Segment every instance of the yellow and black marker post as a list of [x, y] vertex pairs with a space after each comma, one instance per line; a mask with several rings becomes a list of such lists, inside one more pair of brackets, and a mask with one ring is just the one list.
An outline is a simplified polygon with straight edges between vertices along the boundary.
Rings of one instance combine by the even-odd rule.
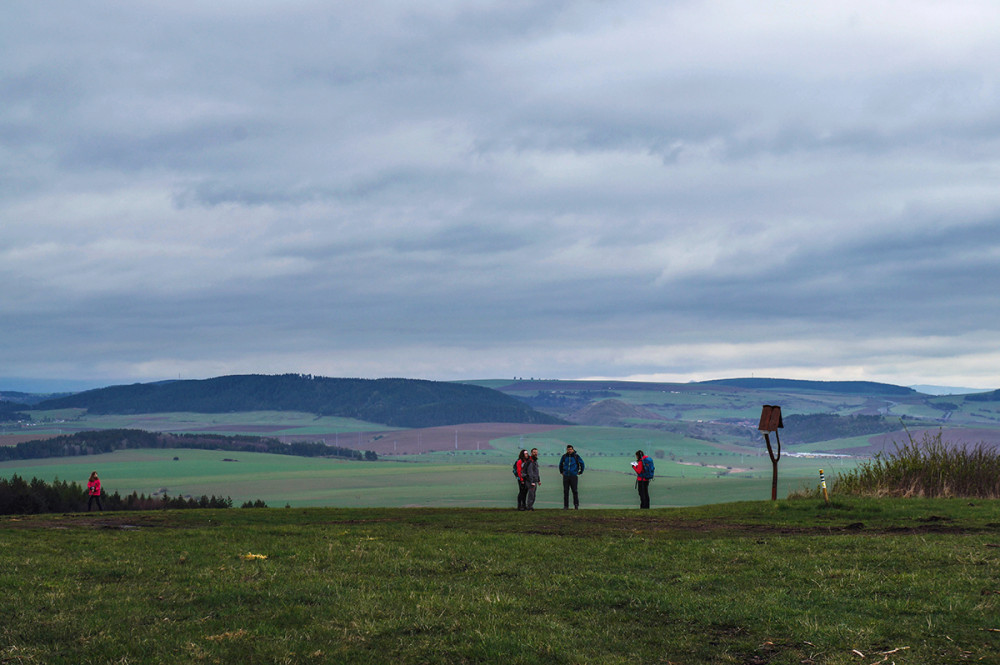
[[829, 504], [829, 499], [825, 477], [823, 469], [819, 469], [820, 476], [821, 486], [825, 502]]

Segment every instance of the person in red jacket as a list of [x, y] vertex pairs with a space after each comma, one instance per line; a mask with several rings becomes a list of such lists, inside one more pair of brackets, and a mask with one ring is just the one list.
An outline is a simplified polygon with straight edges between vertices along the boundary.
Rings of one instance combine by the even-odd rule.
[[528, 450], [521, 450], [514, 466], [514, 473], [517, 479], [518, 485], [517, 510], [521, 511], [526, 510], [526, 500], [528, 489], [527, 485], [525, 481], [524, 469], [528, 456]]
[[653, 462], [647, 455], [646, 457], [641, 449], [636, 452], [636, 461], [632, 466], [637, 475], [636, 483], [640, 501], [640, 509], [650, 509], [649, 484], [653, 477]]
[[101, 496], [101, 483], [96, 470], [91, 474], [87, 485], [89, 497], [88, 502], [88, 512], [91, 510], [92, 504], [96, 501], [98, 507], [101, 512], [103, 512], [100, 496]]
[[530, 455], [525, 461], [523, 467], [523, 471], [525, 478], [525, 484], [527, 489], [525, 509], [532, 512], [535, 501], [537, 488], [540, 483], [540, 479], [538, 461], [538, 448], [532, 448]]

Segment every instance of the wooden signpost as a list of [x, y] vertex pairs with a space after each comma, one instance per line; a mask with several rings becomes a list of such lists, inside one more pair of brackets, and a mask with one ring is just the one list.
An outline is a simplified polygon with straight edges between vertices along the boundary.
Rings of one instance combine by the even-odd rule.
[[[776, 501], [777, 497], [778, 469], [778, 463], [780, 459], [781, 451], [780, 439], [777, 430], [784, 427], [781, 414], [781, 407], [776, 405], [763, 405], [761, 417], [758, 429], [763, 432], [773, 470], [771, 499]], [[776, 443], [776, 450], [772, 448], [769, 433], [774, 432]]]

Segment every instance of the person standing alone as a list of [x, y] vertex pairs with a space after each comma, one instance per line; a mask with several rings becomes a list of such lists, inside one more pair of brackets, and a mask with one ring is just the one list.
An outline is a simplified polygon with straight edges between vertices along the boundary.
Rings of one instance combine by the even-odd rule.
[[572, 490], [574, 509], [579, 509], [578, 483], [579, 477], [584, 471], [585, 466], [582, 459], [576, 452], [572, 445], [567, 445], [566, 452], [562, 457], [559, 464], [559, 470], [563, 477], [564, 510], [569, 508], [569, 492]]
[[525, 505], [525, 509], [529, 511], [533, 511], [533, 505], [535, 501], [537, 486], [540, 485], [540, 479], [538, 463], [538, 448], [533, 448], [530, 455], [524, 463], [522, 467], [527, 491]]
[[640, 509], [650, 509], [649, 484], [654, 475], [654, 465], [652, 460], [644, 454], [641, 449], [636, 452], [636, 462], [632, 465], [637, 475], [636, 483], [640, 500]]
[[89, 497], [88, 500], [88, 512], [91, 510], [92, 504], [96, 501], [99, 511], [103, 512], [100, 496], [101, 496], [101, 483], [96, 471], [93, 471], [87, 484]]

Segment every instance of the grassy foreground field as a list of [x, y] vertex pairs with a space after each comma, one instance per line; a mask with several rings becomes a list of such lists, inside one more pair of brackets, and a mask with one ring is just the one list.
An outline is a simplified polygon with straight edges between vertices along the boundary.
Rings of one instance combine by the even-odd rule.
[[722, 504], [686, 509], [533, 512], [484, 509], [278, 509], [58, 515], [0, 518], [0, 578], [6, 601], [0, 605], [0, 663], [117, 663], [650, 663], [825, 664], [1000, 662], [1000, 505], [997, 501], [852, 499], [829, 506], [813, 500]]

